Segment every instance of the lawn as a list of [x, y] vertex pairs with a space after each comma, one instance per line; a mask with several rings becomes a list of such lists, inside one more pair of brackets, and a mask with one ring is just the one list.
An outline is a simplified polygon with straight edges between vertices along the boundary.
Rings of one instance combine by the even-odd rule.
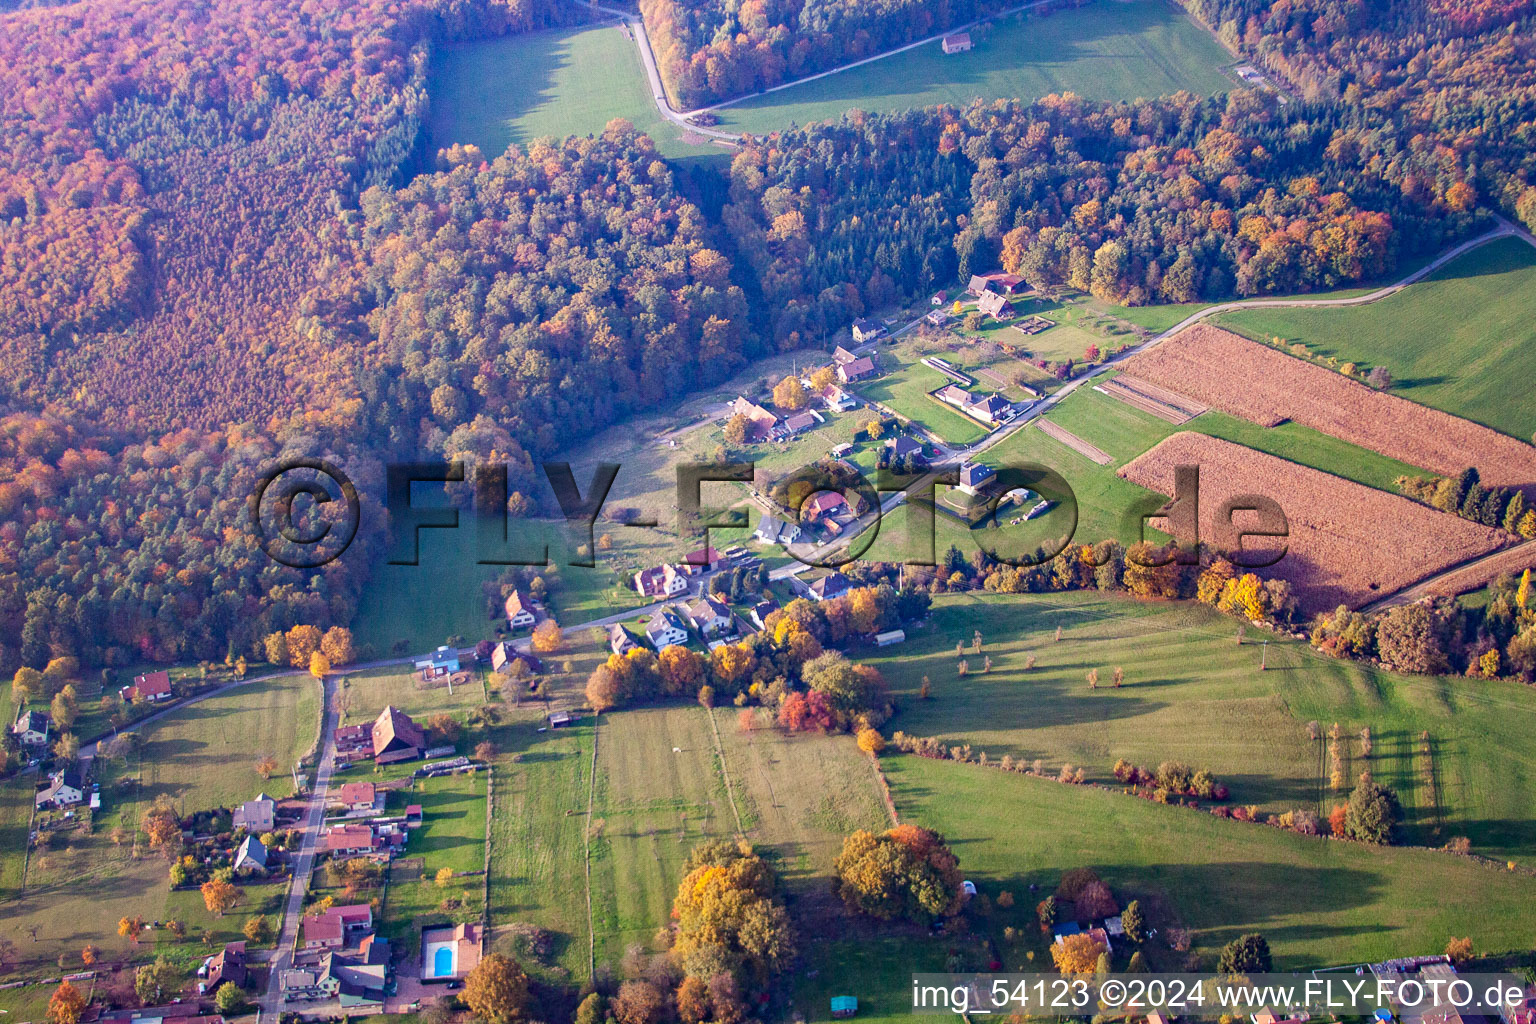
[[22, 880], [33, 800], [33, 782], [39, 777], [31, 771], [22, 773], [0, 785], [0, 903], [17, 896]]
[[1536, 326], [1531, 297], [1536, 294], [1536, 250], [1518, 239], [1501, 239], [1465, 254], [1425, 280], [1367, 306], [1332, 309], [1266, 309], [1224, 314], [1217, 322], [1252, 338], [1281, 338], [1306, 343], [1314, 354], [1366, 366], [1383, 365], [1394, 375], [1392, 390], [1402, 397], [1464, 417], [1526, 440], [1536, 429], [1536, 405], [1527, 400], [1527, 383], [1536, 373]]
[[[888, 407], [902, 417], [930, 431], [949, 444], [967, 444], [979, 439], [989, 432], [981, 423], [933, 398], [928, 393], [950, 382], [947, 377], [914, 360], [894, 370], [884, 367], [888, 371], [873, 380], [858, 385], [854, 388], [860, 395]], [[882, 356], [888, 364], [892, 357], [883, 351]]]
[[1139, 0], [1134, 3], [1102, 1], [1049, 16], [1034, 14], [1015, 15], [973, 34], [975, 49], [966, 53], [944, 56], [937, 42], [787, 89], [746, 100], [717, 110], [721, 127], [762, 133], [791, 125], [835, 118], [851, 107], [878, 113], [944, 103], [962, 106], [974, 99], [1033, 98], [1070, 91], [1085, 97], [1108, 100], [1163, 95], [1182, 90], [1211, 95], [1234, 87], [1219, 69], [1234, 59], [1204, 29], [1165, 0]]
[[[410, 953], [420, 952], [413, 947], [419, 923], [478, 920], [482, 912], [487, 780], [483, 774], [476, 773], [417, 780], [408, 791], [390, 794], [392, 803], [421, 803], [423, 810], [423, 827], [411, 833], [404, 854], [393, 866], [382, 913], [384, 934]], [[436, 874], [446, 867], [458, 875], [445, 886], [437, 885]], [[444, 899], [458, 900], [457, 908], [443, 909]]]
[[[135, 758], [139, 784], [133, 796], [138, 803], [150, 802], [164, 793], [184, 813], [219, 807], [232, 807], [264, 790], [277, 797], [291, 792], [289, 769], [314, 747], [320, 729], [321, 693], [319, 684], [305, 673], [244, 685], [171, 712], [163, 719], [140, 730], [142, 744]], [[263, 780], [254, 768], [258, 757], [269, 754], [276, 758], [279, 768], [271, 780]]]
[[[888, 728], [975, 745], [993, 758], [1040, 759], [1051, 773], [1067, 763], [1083, 770], [1090, 781], [1112, 782], [1111, 768], [1119, 757], [1152, 767], [1168, 757], [1208, 768], [1231, 787], [1234, 803], [1256, 805], [1266, 814], [1302, 807], [1324, 813], [1348, 793], [1327, 789], [1322, 743], [1307, 738], [1306, 722], [1340, 723], [1349, 779], [1365, 767], [1397, 792], [1405, 808], [1405, 836], [1415, 844], [1440, 845], [1453, 836], [1468, 836], [1476, 853], [1536, 862], [1536, 774], [1523, 739], [1536, 719], [1536, 692], [1504, 683], [1398, 676], [1316, 654], [1303, 642], [1273, 639], [1263, 649], [1254, 638], [1238, 647], [1233, 622], [1200, 605], [1138, 601], [1121, 596], [1073, 593], [1018, 596], [951, 595], [937, 598], [929, 624], [909, 630], [907, 643], [869, 655], [890, 682], [901, 709]], [[1429, 794], [1417, 743], [1425, 730], [1431, 735], [1438, 797]], [[972, 673], [957, 677], [955, 644], [969, 644], [976, 629], [983, 633], [984, 655], [966, 654]], [[1373, 732], [1373, 751], [1367, 758], [1357, 737], [1365, 725]], [[1116, 690], [1107, 684], [1115, 667], [1124, 667], [1126, 685]], [[931, 680], [932, 700], [915, 699], [925, 675]], [[1101, 688], [1090, 691], [1085, 675], [1097, 667]], [[983, 655], [994, 661], [991, 673], [980, 674]]]
[[488, 157], [498, 156], [513, 142], [524, 147], [536, 137], [600, 134], [610, 119], [624, 117], [653, 138], [662, 154], [670, 158], [705, 156], [726, 160], [730, 151], [711, 144], [690, 145], [682, 141], [680, 129], [662, 119], [654, 104], [635, 44], [619, 27], [611, 26], [557, 29], [442, 47], [433, 54], [428, 81], [431, 106], [427, 127], [431, 153], [457, 142], [477, 144]]

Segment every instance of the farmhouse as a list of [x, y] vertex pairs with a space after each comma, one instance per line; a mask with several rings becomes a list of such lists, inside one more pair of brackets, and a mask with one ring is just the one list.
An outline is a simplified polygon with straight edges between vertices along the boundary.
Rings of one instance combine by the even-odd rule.
[[163, 670], [136, 676], [132, 685], [122, 688], [120, 694], [124, 700], [156, 702], [171, 698], [172, 690], [168, 672]]
[[834, 349], [833, 356], [834, 364], [840, 366], [858, 359], [859, 357], [853, 352], [840, 345]]
[[77, 805], [84, 800], [83, 780], [74, 768], [51, 773], [49, 784], [37, 793], [35, 805], [38, 809], [61, 808]]
[[514, 629], [530, 627], [536, 622], [535, 608], [530, 598], [522, 590], [514, 588], [507, 596], [505, 603], [505, 611], [509, 626]]
[[855, 341], [861, 343], [875, 340], [885, 333], [884, 326], [875, 321], [861, 318], [854, 321], [851, 330], [852, 335]]
[[984, 276], [991, 282], [992, 288], [1006, 295], [1012, 295], [1018, 292], [1026, 282], [1021, 276], [1000, 271], [994, 271]]
[[422, 729], [408, 716], [391, 705], [382, 711], [372, 726], [372, 744], [375, 762], [382, 764], [391, 763], [419, 758], [426, 747], [425, 736]]
[[728, 607], [712, 597], [704, 597], [692, 603], [687, 609], [689, 620], [701, 635], [707, 636], [728, 630], [732, 626], [733, 616]]
[[852, 583], [846, 576], [839, 572], [833, 572], [812, 582], [808, 587], [811, 599], [820, 602], [834, 599], [850, 592], [852, 588]]
[[371, 782], [348, 782], [339, 787], [338, 800], [342, 810], [350, 813], [379, 812], [384, 809], [384, 794]]
[[237, 851], [233, 866], [236, 872], [246, 871], [263, 874], [266, 872], [268, 864], [268, 849], [256, 835], [248, 835]]
[[732, 416], [738, 414], [745, 416], [752, 425], [751, 436], [758, 439], [765, 437], [778, 426], [779, 421], [776, 415], [750, 401], [743, 396], [738, 395], [731, 407]]
[[686, 553], [680, 568], [689, 575], [695, 575], [708, 571], [723, 559], [720, 553], [712, 547], [706, 547]]
[[755, 538], [765, 543], [786, 545], [794, 542], [801, 534], [799, 524], [792, 523], [766, 513], [761, 519], [754, 533]]
[[873, 375], [876, 371], [876, 365], [871, 357], [866, 356], [839, 365], [837, 371], [838, 378], [843, 383], [850, 383]]
[[969, 495], [975, 496], [983, 489], [996, 480], [997, 475], [995, 470], [985, 464], [966, 461], [960, 466], [958, 489]]
[[457, 651], [447, 646], [439, 646], [429, 656], [414, 663], [414, 668], [426, 678], [431, 679], [459, 672], [462, 666]]
[[264, 793], [251, 800], [243, 803], [235, 809], [232, 815], [232, 826], [236, 828], [245, 828], [252, 833], [264, 833], [272, 830], [275, 822], [275, 801]]
[[335, 734], [335, 741], [338, 755], [348, 759], [372, 756], [371, 724], [355, 724], [337, 727]]
[[612, 653], [621, 657], [641, 645], [623, 624], [615, 623], [608, 628], [608, 643]]
[[787, 418], [784, 422], [783, 429], [789, 435], [800, 433], [815, 426], [818, 422], [815, 415], [809, 412], [805, 412]]
[[978, 298], [978, 309], [1000, 321], [1008, 321], [1014, 317], [1015, 311], [1005, 296], [995, 292], [986, 292]]
[[829, 410], [836, 412], [843, 412], [858, 406], [858, 401], [852, 394], [835, 384], [830, 384], [820, 392], [820, 396]]
[[420, 979], [427, 984], [462, 980], [479, 964], [482, 953], [483, 936], [481, 926], [476, 923], [462, 923], [454, 926], [424, 929], [421, 934], [421, 960]]
[[636, 591], [644, 596], [664, 598], [674, 596], [688, 590], [688, 581], [672, 564], [665, 564], [640, 571], [634, 576], [634, 584]]
[[33, 710], [23, 710], [12, 727], [12, 733], [20, 745], [27, 747], [38, 747], [46, 745], [50, 722], [47, 714]]
[[930, 393], [932, 397], [957, 408], [973, 418], [990, 426], [995, 426], [1012, 418], [1014, 411], [1012, 403], [995, 393], [984, 398], [978, 398], [970, 392], [956, 385], [951, 384]]
[[535, 655], [518, 650], [514, 645], [508, 642], [502, 642], [495, 645], [492, 650], [491, 660], [492, 670], [496, 672], [509, 672], [515, 664], [521, 663], [526, 674], [535, 675], [542, 673], [544, 665]]
[[808, 521], [813, 522], [827, 518], [839, 509], [846, 509], [847, 503], [843, 495], [835, 491], [821, 491], [814, 494], [801, 505], [800, 514], [802, 521]]
[[662, 608], [653, 613], [647, 623], [646, 632], [647, 638], [654, 648], [658, 651], [667, 646], [687, 643], [689, 634], [680, 617], [671, 608]]
[[961, 32], [944, 36], [941, 41], [941, 48], [944, 54], [948, 55], [970, 51], [974, 45], [968, 32]]
[[246, 964], [246, 941], [228, 942], [219, 953], [206, 959], [198, 972], [199, 977], [206, 979], [199, 984], [199, 992], [214, 992], [226, 981], [242, 987], [245, 985], [248, 975]]

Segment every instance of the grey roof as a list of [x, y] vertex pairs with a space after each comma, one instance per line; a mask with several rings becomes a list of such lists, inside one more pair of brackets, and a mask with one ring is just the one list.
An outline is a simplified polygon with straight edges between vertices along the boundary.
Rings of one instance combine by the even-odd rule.
[[653, 613], [647, 623], [647, 632], [658, 632], [664, 629], [673, 628], [686, 631], [685, 625], [676, 613], [670, 608], [662, 608]]
[[959, 480], [962, 485], [973, 486], [993, 477], [997, 474], [991, 467], [981, 463], [967, 462], [960, 468]]
[[239, 867], [248, 862], [260, 867], [266, 867], [268, 852], [267, 848], [255, 835], [249, 835], [238, 850], [235, 860], [235, 866]]
[[891, 439], [886, 442], [886, 447], [892, 451], [893, 455], [899, 457], [909, 454], [920, 452], [922, 447], [921, 443], [909, 437], [902, 436]]
[[42, 733], [47, 733], [50, 723], [50, 718], [45, 714], [35, 710], [26, 710], [19, 715], [12, 731], [19, 733], [31, 731]]

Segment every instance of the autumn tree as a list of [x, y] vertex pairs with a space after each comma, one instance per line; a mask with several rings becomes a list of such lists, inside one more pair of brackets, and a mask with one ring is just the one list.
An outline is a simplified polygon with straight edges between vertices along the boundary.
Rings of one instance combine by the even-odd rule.
[[134, 983], [135, 993], [142, 1004], [151, 1005], [160, 1001], [167, 993], [175, 990], [179, 980], [177, 968], [168, 958], [161, 956], [151, 963], [139, 966], [135, 972]]
[[250, 942], [261, 944], [270, 941], [273, 936], [273, 926], [271, 921], [266, 915], [258, 914], [247, 919], [242, 928], [242, 932]]
[[331, 663], [325, 654], [317, 650], [310, 655], [308, 669], [311, 676], [317, 680], [323, 680], [331, 670]]
[[620, 698], [620, 681], [616, 672], [604, 664], [596, 667], [588, 678], [584, 693], [587, 702], [599, 715], [617, 706]]
[[551, 618], [546, 618], [537, 624], [532, 633], [532, 645], [535, 650], [541, 653], [551, 653], [559, 650], [563, 642], [563, 632], [556, 621]]
[[525, 1018], [529, 1005], [529, 984], [527, 975], [517, 962], [500, 953], [492, 953], [482, 959], [466, 978], [461, 998], [478, 1020], [487, 1024], [507, 1024]]
[[244, 991], [232, 981], [227, 981], [219, 986], [214, 996], [214, 1004], [219, 1013], [227, 1018], [231, 1018], [240, 1015], [246, 1010], [247, 1000]]
[[958, 861], [937, 832], [904, 824], [879, 835], [861, 830], [848, 836], [834, 865], [834, 890], [851, 909], [885, 920], [900, 918], [922, 921], [957, 913], [963, 898]]
[[1247, 933], [1233, 940], [1222, 949], [1218, 962], [1218, 971], [1223, 974], [1234, 975], [1268, 974], [1272, 968], [1271, 952], [1266, 939], [1259, 933]]
[[136, 946], [144, 927], [143, 918], [136, 916], [131, 917], [125, 916], [119, 920], [117, 931], [120, 936], [128, 939], [130, 943]]
[[255, 769], [263, 779], [270, 779], [277, 770], [279, 766], [276, 757], [270, 754], [263, 754], [257, 758], [255, 765]]
[[629, 980], [622, 983], [609, 1008], [612, 1018], [619, 1024], [660, 1024], [667, 1017], [669, 1009], [667, 998], [655, 984], [647, 980]]
[[703, 657], [691, 649], [680, 645], [668, 645], [661, 650], [657, 658], [657, 662], [663, 689], [666, 694], [676, 696], [695, 694], [705, 680], [707, 665]]
[[324, 633], [320, 641], [320, 652], [327, 660], [330, 666], [335, 667], [346, 665], [353, 661], [355, 657], [353, 638], [350, 630], [340, 626], [333, 626]]
[[730, 444], [739, 446], [745, 443], [750, 435], [752, 421], [745, 415], [739, 412], [732, 415], [728, 420], [724, 428], [724, 438]]
[[142, 814], [140, 829], [146, 834], [151, 848], [158, 849], [170, 856], [174, 856], [181, 844], [181, 830], [178, 817], [168, 798], [162, 795]]
[[706, 981], [721, 973], [743, 974], [759, 984], [786, 965], [794, 955], [794, 935], [787, 913], [776, 895], [778, 879], [769, 865], [746, 843], [719, 839], [696, 848], [687, 859], [672, 910], [677, 932], [671, 953], [686, 975]]
[[294, 668], [307, 669], [311, 662], [311, 656], [319, 650], [322, 634], [316, 626], [300, 624], [289, 629], [284, 637], [289, 665]]
[[773, 389], [773, 402], [780, 409], [791, 412], [796, 412], [806, 407], [808, 403], [805, 390], [798, 377], [787, 375]]
[[876, 756], [884, 750], [886, 743], [885, 739], [878, 730], [871, 728], [860, 729], [857, 735], [857, 744], [862, 751], [872, 756]]
[[1448, 941], [1444, 953], [1451, 961], [1454, 966], [1459, 969], [1464, 969], [1473, 957], [1473, 947], [1471, 937], [1453, 938]]
[[1059, 972], [1064, 975], [1081, 975], [1093, 973], [1097, 966], [1100, 955], [1106, 952], [1105, 946], [1085, 933], [1081, 933], [1064, 937], [1060, 942], [1053, 943], [1050, 949], [1053, 962]]
[[239, 903], [241, 898], [240, 890], [230, 882], [217, 878], [213, 878], [203, 884], [200, 888], [206, 907], [209, 911], [220, 917]]
[[85, 996], [68, 980], [64, 980], [59, 985], [50, 998], [48, 1006], [48, 1015], [53, 1024], [78, 1024], [86, 1004]]

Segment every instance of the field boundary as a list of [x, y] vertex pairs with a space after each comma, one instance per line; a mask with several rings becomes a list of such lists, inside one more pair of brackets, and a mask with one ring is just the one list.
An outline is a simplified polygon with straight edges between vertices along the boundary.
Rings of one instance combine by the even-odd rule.
[[738, 839], [744, 839], [745, 835], [738, 807], [734, 797], [731, 779], [722, 742], [715, 719], [713, 708], [705, 708], [711, 727], [714, 740], [716, 754], [719, 759], [721, 777], [724, 783], [728, 799], [736, 824], [736, 832]]
[[1094, 386], [1094, 390], [1175, 425], [1181, 425], [1207, 411], [1208, 406], [1131, 375], [1123, 373]]
[[598, 766], [598, 756], [600, 712], [594, 712], [593, 737], [593, 751], [590, 769], [589, 788], [589, 796], [584, 833], [585, 892], [587, 909], [589, 940], [589, 978], [595, 976], [595, 923], [593, 918], [591, 874], [591, 832], [595, 799], [595, 789]]
[[1100, 466], [1106, 466], [1112, 463], [1113, 458], [1100, 449], [1055, 423], [1043, 417], [1036, 421], [1041, 432]]

